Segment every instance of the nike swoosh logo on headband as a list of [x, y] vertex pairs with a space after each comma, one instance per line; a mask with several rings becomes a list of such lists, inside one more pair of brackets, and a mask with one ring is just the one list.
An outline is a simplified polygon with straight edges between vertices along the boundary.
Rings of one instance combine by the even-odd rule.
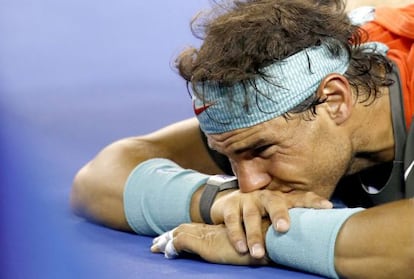
[[211, 106], [215, 104], [213, 103], [208, 103], [201, 105], [203, 106], [197, 107], [196, 106], [195, 102], [193, 102], [193, 108], [196, 115], [197, 116], [203, 112]]

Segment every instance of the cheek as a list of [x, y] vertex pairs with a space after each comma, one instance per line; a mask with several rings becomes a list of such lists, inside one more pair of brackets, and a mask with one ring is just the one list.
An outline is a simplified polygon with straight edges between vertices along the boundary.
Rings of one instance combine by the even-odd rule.
[[276, 185], [288, 185], [295, 189], [311, 191], [328, 198], [332, 193], [337, 183], [346, 171], [350, 159], [349, 155], [350, 153], [348, 149], [340, 147], [338, 145], [318, 143], [313, 145], [298, 144], [296, 148], [292, 148], [289, 155], [283, 154], [279, 154], [273, 158], [271, 163], [270, 172], [274, 180]]
[[329, 195], [333, 192], [338, 182], [346, 173], [351, 161], [351, 150], [350, 146], [342, 142], [332, 139], [332, 141], [318, 148], [314, 148], [311, 162], [309, 164], [308, 174], [312, 179], [312, 183], [319, 186], [319, 190], [314, 192], [323, 192]]
[[277, 155], [272, 159], [268, 167], [269, 173], [273, 178], [273, 180], [279, 184], [289, 185], [300, 184], [307, 184], [306, 181], [309, 180], [309, 175], [306, 170], [307, 170], [309, 164], [306, 159], [301, 157], [289, 155]]
[[312, 121], [302, 122], [293, 130], [286, 146], [277, 153], [272, 163], [273, 167], [272, 174], [278, 181], [288, 183], [289, 181], [293, 185], [297, 185], [297, 189], [307, 190], [315, 192], [326, 197], [332, 193], [338, 181], [345, 173], [348, 168], [351, 157], [351, 146], [344, 136], [340, 134], [340, 130], [335, 128], [322, 118], [318, 118]]

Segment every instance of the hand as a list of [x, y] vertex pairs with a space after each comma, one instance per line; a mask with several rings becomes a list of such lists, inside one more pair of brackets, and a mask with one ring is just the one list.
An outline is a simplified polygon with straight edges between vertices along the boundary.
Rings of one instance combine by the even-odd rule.
[[212, 221], [216, 224], [225, 224], [229, 240], [238, 252], [243, 254], [249, 251], [251, 256], [257, 259], [261, 259], [265, 256], [264, 239], [261, 229], [262, 218], [267, 217], [270, 219], [275, 229], [280, 232], [284, 232], [288, 231], [290, 224], [288, 209], [296, 207], [329, 209], [327, 208], [332, 208], [332, 203], [312, 192], [308, 192], [297, 190], [286, 193], [273, 190], [259, 190], [249, 193], [243, 193], [239, 191], [234, 191], [217, 198], [213, 204], [211, 211]]
[[[246, 265], [265, 265], [270, 262], [265, 256], [260, 259], [253, 258], [249, 253], [240, 253], [235, 250], [228, 237], [226, 228], [223, 224], [219, 225], [209, 225], [198, 223], [192, 223], [190, 224], [183, 224], [173, 230], [162, 235], [154, 239], [151, 251], [155, 253], [164, 253], [166, 258], [176, 258], [181, 253], [185, 252], [198, 255], [205, 260], [209, 262], [221, 264]], [[263, 239], [271, 222], [264, 219], [259, 230]]]

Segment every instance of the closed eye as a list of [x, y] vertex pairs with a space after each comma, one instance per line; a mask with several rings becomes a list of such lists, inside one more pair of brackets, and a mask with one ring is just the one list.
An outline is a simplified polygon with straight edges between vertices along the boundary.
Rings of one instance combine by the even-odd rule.
[[261, 146], [257, 148], [256, 147], [253, 151], [253, 156], [258, 156], [267, 157], [265, 156], [269, 154], [266, 154], [266, 153], [272, 145], [273, 144], [269, 144], [267, 145]]

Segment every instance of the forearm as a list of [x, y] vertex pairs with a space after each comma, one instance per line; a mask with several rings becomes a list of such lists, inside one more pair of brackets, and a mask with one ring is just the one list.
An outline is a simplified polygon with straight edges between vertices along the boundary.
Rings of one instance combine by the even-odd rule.
[[338, 274], [346, 278], [414, 278], [414, 202], [412, 198], [411, 200], [404, 200], [372, 208], [358, 213], [350, 217], [344, 225], [338, 235], [335, 250], [335, 266]]
[[319, 210], [298, 208], [289, 210], [292, 225], [288, 233], [278, 233], [270, 226], [266, 236], [266, 246], [269, 257], [276, 263], [333, 278], [414, 278], [414, 203], [412, 199], [391, 203], [365, 210], [354, 208]]

